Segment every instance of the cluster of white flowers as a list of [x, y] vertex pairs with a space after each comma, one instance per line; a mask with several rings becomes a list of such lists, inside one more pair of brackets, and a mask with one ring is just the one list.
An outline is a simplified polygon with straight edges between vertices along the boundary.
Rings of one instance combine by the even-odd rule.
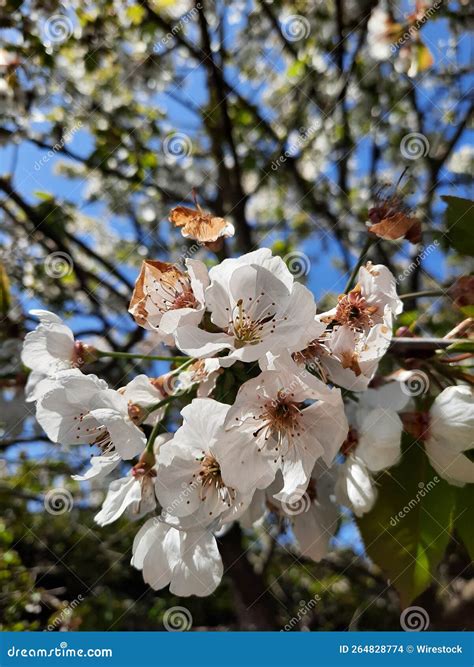
[[[130, 473], [111, 482], [96, 522], [106, 526], [126, 512], [133, 519], [147, 518], [134, 540], [132, 564], [142, 570], [145, 582], [157, 590], [168, 585], [175, 595], [209, 595], [217, 586], [224, 570], [215, 536], [236, 520], [246, 527], [261, 521], [268, 511], [278, 514], [291, 527], [301, 554], [318, 561], [324, 556], [338, 524], [338, 502], [359, 515], [371, 509], [376, 497], [374, 474], [397, 463], [401, 455], [402, 412], [410, 399], [395, 380], [375, 388], [367, 388], [391, 342], [394, 319], [402, 310], [394, 278], [386, 266], [367, 264], [360, 268], [355, 287], [339, 298], [335, 308], [319, 314], [311, 291], [295, 281], [283, 260], [264, 248], [235, 259], [226, 259], [209, 270], [202, 261], [187, 259], [185, 270], [160, 261], [144, 261], [129, 308], [137, 323], [152, 332], [153, 340], [177, 347], [190, 358], [165, 376], [153, 379], [141, 374], [119, 390], [110, 389], [104, 380], [82, 371], [84, 364], [94, 359], [94, 349], [75, 341], [70, 329], [49, 311], [34, 311], [41, 321], [37, 329], [26, 336], [22, 360], [32, 370], [27, 388], [27, 400], [36, 401], [38, 421], [52, 441], [66, 445], [87, 444], [97, 447], [88, 470], [76, 480], [104, 477], [130, 460]], [[473, 415], [471, 389], [452, 386], [439, 396], [431, 411], [432, 425], [426, 427], [426, 449], [438, 473], [456, 484], [474, 480], [473, 464], [463, 453], [469, 446]], [[163, 419], [172, 401], [185, 401], [181, 423], [173, 434], [164, 433]], [[233, 390], [226, 391], [220, 375], [233, 376]], [[344, 402], [340, 388], [347, 390]]]

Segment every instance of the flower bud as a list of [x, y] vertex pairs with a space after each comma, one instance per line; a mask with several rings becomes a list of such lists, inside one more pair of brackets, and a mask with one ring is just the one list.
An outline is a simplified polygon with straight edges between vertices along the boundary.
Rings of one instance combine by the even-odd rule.
[[75, 367], [80, 367], [85, 364], [94, 362], [98, 360], [99, 356], [96, 350], [93, 346], [87, 344], [80, 341], [76, 341], [74, 347], [74, 354], [73, 363]]

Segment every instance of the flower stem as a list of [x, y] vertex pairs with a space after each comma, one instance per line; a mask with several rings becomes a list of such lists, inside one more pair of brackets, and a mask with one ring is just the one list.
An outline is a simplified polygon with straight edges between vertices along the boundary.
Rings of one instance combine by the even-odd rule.
[[153, 453], [154, 443], [156, 439], [159, 434], [161, 424], [158, 420], [154, 425], [147, 442], [146, 448], [145, 452]]
[[399, 295], [402, 300], [415, 298], [437, 296], [442, 296], [447, 293], [444, 291], [446, 290], [439, 289], [435, 290], [427, 290], [415, 292], [408, 293]]
[[368, 237], [362, 249], [359, 257], [355, 265], [352, 270], [351, 274], [345, 288], [344, 293], [347, 294], [352, 287], [355, 281], [358, 272], [370, 248], [374, 242], [374, 239]]
[[156, 403], [151, 405], [146, 408], [144, 408], [146, 414], [145, 418], [146, 418], [152, 413], [171, 402], [172, 401], [178, 397], [174, 395], [171, 395]]
[[192, 363], [196, 361], [196, 359], [192, 357], [188, 358], [186, 358], [186, 361], [168, 373], [167, 376], [172, 376], [180, 373]]
[[138, 353], [117, 352], [111, 351], [106, 351], [96, 350], [96, 354], [97, 354], [99, 358], [106, 357], [116, 358], [133, 359], [137, 359], [158, 361], [179, 362], [186, 362], [189, 358], [185, 356], [168, 356], [146, 355]]
[[415, 337], [393, 337], [390, 346], [390, 350], [404, 351], [429, 350], [445, 349], [454, 345], [459, 345], [470, 341], [466, 339], [452, 339], [431, 337], [427, 338]]

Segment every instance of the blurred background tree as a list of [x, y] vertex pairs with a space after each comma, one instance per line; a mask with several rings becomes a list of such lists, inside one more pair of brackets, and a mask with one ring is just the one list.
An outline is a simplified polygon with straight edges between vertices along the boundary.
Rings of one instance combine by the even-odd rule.
[[[28, 309], [44, 306], [63, 316], [79, 337], [116, 351], [149, 350], [153, 344], [126, 312], [132, 287], [143, 257], [173, 260], [193, 251], [167, 223], [168, 210], [179, 203], [193, 204], [193, 188], [204, 207], [233, 221], [237, 235], [222, 253], [245, 252], [262, 245], [271, 246], [313, 290], [322, 307], [340, 293], [367, 237], [366, 218], [385, 184], [399, 184], [400, 195], [423, 224], [422, 244], [378, 242], [371, 247], [370, 258], [387, 265], [398, 276], [400, 292], [436, 291], [472, 270], [472, 216], [456, 213], [456, 226], [444, 214], [443, 194], [466, 198], [473, 166], [468, 127], [472, 111], [467, 25], [473, 16], [467, 2], [439, 2], [418, 28], [394, 48], [374, 18], [380, 12], [402, 26], [396, 38], [430, 7], [401, 2], [221, 0], [192, 2], [105, 0], [0, 0], [0, 306], [3, 321], [0, 333], [1, 506], [0, 615], [2, 629], [161, 629], [164, 610], [180, 601], [165, 592], [152, 593], [128, 564], [135, 527], [125, 523], [98, 530], [92, 518], [104, 495], [100, 488], [86, 499], [68, 476], [83, 467], [87, 453], [49, 444], [34, 423], [33, 407], [22, 400], [27, 374], [18, 359], [23, 335], [34, 325]], [[186, 601], [196, 628], [280, 628], [297, 618], [291, 629], [399, 629], [400, 604], [397, 593], [367, 556], [350, 515], [343, 521], [329, 557], [318, 565], [299, 559], [287, 540], [270, 550], [266, 533], [242, 535], [236, 527], [221, 540], [228, 571], [223, 585], [210, 599]], [[465, 628], [474, 600], [467, 546], [454, 537], [437, 569], [436, 581], [421, 595], [435, 630]], [[460, 300], [409, 298], [400, 322], [412, 334], [441, 336], [473, 312], [469, 295]], [[141, 369], [158, 375], [162, 366], [116, 359], [96, 366], [114, 387]], [[73, 494], [73, 507], [52, 517], [44, 509], [44, 493], [59, 486]]]

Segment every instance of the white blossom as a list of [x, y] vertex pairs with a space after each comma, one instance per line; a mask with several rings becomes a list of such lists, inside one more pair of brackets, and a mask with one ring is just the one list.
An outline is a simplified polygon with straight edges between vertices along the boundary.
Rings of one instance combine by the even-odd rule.
[[[240, 387], [235, 403], [228, 412], [225, 423], [228, 433], [240, 433], [242, 442], [238, 448], [228, 448], [222, 462], [222, 468], [230, 483], [248, 491], [267, 486], [273, 479], [278, 468], [283, 472], [284, 485], [276, 498], [283, 500], [303, 494], [317, 459], [322, 458], [329, 466], [347, 435], [348, 426], [339, 389], [330, 389], [309, 375], [303, 379], [281, 366], [276, 370], [265, 371]], [[305, 401], [312, 401], [312, 405], [305, 405]]]
[[326, 329], [320, 337], [308, 340], [303, 348], [293, 353], [293, 358], [300, 367], [306, 366], [313, 369], [324, 380], [355, 392], [365, 391], [376, 372], [380, 361], [389, 347], [391, 338], [388, 327], [384, 324], [380, 324], [373, 327], [368, 333], [354, 331], [348, 327], [342, 326], [331, 329]]
[[353, 440], [355, 445], [356, 456], [362, 461], [370, 471], [377, 472], [388, 468], [398, 463], [401, 457], [401, 438], [403, 430], [403, 424], [397, 413], [405, 407], [409, 401], [409, 396], [403, 392], [399, 382], [390, 382], [378, 388], [370, 389], [360, 395], [357, 404], [351, 403], [348, 410]]
[[245, 495], [251, 490], [242, 488], [244, 484], [234, 484], [234, 475], [231, 483], [221, 466], [227, 451], [236, 451], [240, 445], [240, 434], [227, 434], [222, 427], [230, 407], [208, 398], [197, 398], [182, 410], [183, 424], [176, 432], [172, 440], [162, 446], [159, 451], [156, 481], [157, 496], [165, 512], [180, 517], [193, 515], [195, 522], [204, 525], [210, 524], [219, 518], [221, 522], [235, 518], [244, 511], [251, 499]]
[[218, 358], [223, 365], [230, 365], [238, 360], [249, 362], [262, 358], [267, 351], [277, 352], [297, 343], [305, 337], [305, 332], [313, 321], [316, 309], [313, 296], [302, 284], [295, 283], [292, 275], [281, 258], [272, 256], [270, 250], [264, 248], [233, 259], [227, 259], [209, 271], [211, 283], [205, 293], [206, 305], [211, 314], [211, 321], [220, 331], [210, 332], [196, 326], [183, 326], [177, 330], [176, 339], [179, 348], [192, 357], [207, 357], [227, 349], [227, 356]]
[[432, 465], [439, 475], [452, 484], [459, 486], [474, 482], [474, 462], [466, 456], [466, 451], [474, 449], [474, 400], [472, 388], [465, 386], [453, 386], [447, 388], [438, 395], [430, 409], [428, 435], [425, 443], [426, 451]]
[[363, 332], [367, 334], [372, 328], [378, 325], [385, 325], [388, 334], [392, 327], [395, 316], [401, 313], [403, 309], [403, 303], [397, 295], [395, 278], [385, 265], [374, 265], [370, 261], [359, 269], [356, 285], [346, 294], [339, 296], [337, 307], [319, 316], [319, 320], [328, 322], [332, 326], [343, 326], [357, 332]]
[[105, 454], [117, 453], [122, 459], [128, 459], [138, 454], [143, 450], [146, 439], [144, 434], [129, 415], [129, 405], [125, 397], [119, 393], [108, 388], [106, 382], [93, 375], [84, 375], [77, 369], [62, 373], [55, 379], [48, 382], [48, 390], [37, 402], [37, 420], [51, 440], [65, 445], [80, 444], [96, 445]]
[[73, 368], [76, 360], [76, 354], [74, 336], [69, 327], [55, 314], [45, 310], [31, 310], [30, 314], [39, 318], [40, 322], [36, 329], [28, 333], [25, 338], [21, 357], [23, 364], [32, 370], [47, 376], [59, 371]]
[[[96, 446], [88, 469], [73, 479], [90, 482], [114, 474], [94, 521], [103, 527], [126, 515], [129, 520], [148, 518], [134, 539], [132, 565], [142, 571], [144, 581], [157, 591], [168, 584], [173, 595], [210, 595], [221, 581], [223, 566], [216, 541], [237, 521], [244, 527], [264, 531], [267, 523], [288, 536], [301, 555], [318, 562], [326, 556], [339, 522], [339, 504], [351, 509], [358, 518], [372, 509], [377, 499], [377, 473], [400, 463], [403, 428], [424, 441], [427, 455], [438, 474], [457, 486], [474, 481], [474, 464], [467, 453], [473, 449], [473, 389], [464, 386], [448, 387], [436, 398], [429, 413], [404, 411], [411, 398], [402, 390], [400, 370], [391, 374], [388, 382], [375, 376], [380, 361], [390, 346], [395, 318], [402, 310], [394, 276], [382, 265], [367, 264], [359, 269], [354, 288], [340, 296], [335, 307], [318, 315], [313, 295], [293, 277], [283, 260], [264, 248], [235, 259], [227, 259], [208, 271], [202, 262], [186, 259], [186, 272], [167, 262], [145, 261], [129, 307], [137, 322], [169, 345], [176, 345], [191, 358], [158, 378], [139, 373], [116, 391], [94, 375], [85, 375], [77, 367], [93, 359], [94, 349], [74, 340], [72, 332], [58, 317], [46, 311], [31, 311], [41, 319], [37, 329], [26, 336], [22, 360], [31, 369], [27, 389], [28, 399], [36, 401], [37, 420], [54, 443]], [[174, 434], [155, 436], [169, 403], [185, 402]], [[344, 405], [340, 387], [350, 390]], [[124, 473], [125, 461], [137, 458]]]
[[138, 519], [155, 509], [156, 503], [154, 479], [156, 475], [156, 461], [155, 456], [158, 452], [161, 445], [168, 441], [172, 437], [167, 434], [158, 436], [153, 445], [154, 453], [145, 452], [137, 465], [135, 465], [127, 476], [111, 482], [100, 512], [95, 517], [95, 522], [102, 526], [115, 522], [126, 510], [131, 519]]
[[387, 11], [380, 7], [376, 6], [373, 10], [367, 25], [367, 43], [370, 56], [377, 61], [384, 61], [389, 59], [393, 53], [392, 46], [397, 37], [397, 31], [401, 26], [395, 23]]
[[334, 467], [328, 468], [318, 462], [314, 469], [308, 486], [301, 504], [302, 511], [294, 513], [291, 517], [293, 531], [297, 541], [297, 545], [301, 554], [318, 562], [327, 555], [330, 541], [336, 532], [338, 525], [339, 512], [334, 498], [336, 477]]
[[350, 454], [340, 468], [338, 478], [336, 484], [336, 497], [339, 503], [352, 509], [355, 515], [359, 517], [371, 510], [375, 503], [377, 495], [377, 491], [371, 474], [364, 462], [354, 454]]
[[223, 572], [223, 565], [214, 535], [209, 531], [199, 528], [184, 530], [157, 518], [151, 518], [142, 527], [136, 536], [133, 545], [133, 556], [130, 564], [142, 571], [144, 581], [154, 589], [159, 590], [169, 585], [170, 592], [178, 596], [206, 596], [211, 594], [220, 583]]
[[30, 402], [35, 401], [44, 392], [44, 388], [40, 390], [39, 385], [44, 379], [52, 376], [61, 371], [71, 369], [78, 365], [78, 351], [76, 347], [73, 333], [67, 325], [54, 313], [44, 310], [31, 310], [30, 314], [39, 318], [40, 322], [36, 328], [25, 336], [21, 358], [24, 365], [31, 370], [25, 389], [26, 400]]

